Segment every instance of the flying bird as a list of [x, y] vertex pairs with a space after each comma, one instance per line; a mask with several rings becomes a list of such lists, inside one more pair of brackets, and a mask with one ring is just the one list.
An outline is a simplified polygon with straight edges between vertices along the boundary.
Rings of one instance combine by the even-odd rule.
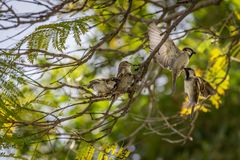
[[194, 111], [194, 108], [196, 104], [198, 104], [199, 95], [203, 96], [204, 98], [208, 98], [208, 97], [216, 94], [216, 90], [205, 80], [200, 77], [199, 77], [195, 75], [195, 71], [191, 68], [184, 68], [185, 73], [184, 86], [184, 91], [187, 95], [189, 100], [188, 107], [190, 107], [192, 108], [191, 115]]
[[[177, 48], [173, 41], [169, 38], [163, 43], [163, 44], [160, 48], [156, 54], [154, 59], [164, 68], [168, 69], [172, 71], [172, 93], [174, 93], [176, 89], [176, 80], [177, 78], [185, 67], [187, 67], [187, 66], [192, 55], [196, 53], [192, 49], [187, 47], [182, 49], [182, 51]], [[149, 25], [148, 32], [150, 44], [150, 49], [152, 52], [159, 43], [160, 43], [164, 36], [162, 32], [160, 31], [155, 23], [152, 23]]]
[[97, 79], [90, 81], [88, 85], [87, 84], [87, 88], [91, 88], [96, 92], [98, 96], [105, 96], [111, 93], [118, 81], [117, 78], [111, 77], [113, 78], [105, 79]]

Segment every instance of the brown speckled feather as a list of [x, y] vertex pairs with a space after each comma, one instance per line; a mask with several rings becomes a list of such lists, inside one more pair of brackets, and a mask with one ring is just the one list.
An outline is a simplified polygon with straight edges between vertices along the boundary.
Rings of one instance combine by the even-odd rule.
[[199, 88], [201, 96], [202, 96], [206, 98], [207, 98], [212, 95], [215, 95], [216, 94], [216, 90], [209, 84], [211, 83], [209, 83], [205, 80], [200, 77], [197, 77]]
[[[156, 59], [157, 61], [162, 67], [172, 69], [172, 65], [174, 60], [178, 57], [180, 52], [179, 50], [174, 43], [169, 37], [161, 47], [156, 55]], [[154, 22], [149, 25], [148, 32], [150, 44], [150, 50], [152, 51], [161, 41], [164, 36], [160, 31]]]

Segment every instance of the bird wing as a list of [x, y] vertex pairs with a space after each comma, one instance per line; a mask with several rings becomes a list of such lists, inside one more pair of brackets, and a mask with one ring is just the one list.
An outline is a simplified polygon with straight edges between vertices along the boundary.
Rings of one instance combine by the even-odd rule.
[[90, 81], [88, 85], [87, 84], [87, 88], [92, 88], [93, 90], [95, 86], [99, 84], [104, 84], [105, 79], [95, 79], [91, 81]]
[[200, 77], [197, 78], [200, 92], [201, 96], [205, 97], [206, 98], [207, 98], [212, 95], [215, 95], [216, 94], [216, 90], [210, 85], [210, 83]]
[[[171, 69], [172, 68], [172, 64], [174, 60], [178, 57], [180, 52], [179, 50], [174, 43], [170, 38], [168, 38], [161, 47], [156, 55], [156, 59], [158, 63], [165, 68], [169, 68], [168, 67]], [[148, 32], [150, 44], [150, 49], [152, 52], [155, 48], [160, 42], [163, 38], [164, 36], [158, 28], [155, 23], [152, 23], [149, 25]]]
[[[193, 78], [193, 81], [192, 86], [193, 84], [192, 89], [193, 87], [192, 93], [193, 91], [192, 95], [193, 97], [192, 98], [192, 103], [193, 102], [197, 104], [198, 103], [199, 93], [199, 89], [197, 89], [198, 87], [198, 80], [195, 78]], [[191, 100], [190, 101], [191, 98], [189, 98], [190, 102]]]

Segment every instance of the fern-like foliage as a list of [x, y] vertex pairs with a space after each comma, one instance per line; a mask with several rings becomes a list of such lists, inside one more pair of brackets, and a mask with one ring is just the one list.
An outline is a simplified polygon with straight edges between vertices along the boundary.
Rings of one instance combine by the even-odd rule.
[[2, 121], [2, 118], [12, 116], [12, 117], [16, 117], [15, 110], [19, 109], [20, 105], [19, 98], [24, 96], [23, 95], [18, 86], [19, 84], [23, 84], [24, 82], [22, 68], [15, 66], [15, 62], [20, 60], [9, 56], [7, 52], [1, 52], [0, 59], [0, 110], [1, 118], [0, 118]]
[[37, 50], [48, 50], [49, 44], [52, 43], [52, 46], [56, 49], [60, 51], [62, 51], [66, 49], [66, 41], [70, 33], [73, 33], [73, 36], [75, 40], [78, 45], [81, 45], [81, 42], [80, 35], [83, 35], [87, 30], [87, 23], [86, 23], [90, 18], [91, 20], [91, 16], [87, 16], [89, 17], [85, 17], [72, 21], [60, 22], [60, 23], [44, 25], [37, 27], [34, 32], [29, 35], [22, 40], [19, 44], [18, 43], [14, 49], [14, 50], [18, 50], [23, 44], [27, 43], [27, 46], [30, 52], [29, 53], [28, 58], [31, 63], [36, 58], [38, 54]]

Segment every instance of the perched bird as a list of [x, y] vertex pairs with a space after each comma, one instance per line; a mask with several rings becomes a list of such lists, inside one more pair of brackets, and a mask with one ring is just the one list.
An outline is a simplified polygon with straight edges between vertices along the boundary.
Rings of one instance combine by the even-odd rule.
[[132, 73], [132, 67], [133, 65], [127, 61], [121, 61], [118, 67], [118, 72], [116, 78], [117, 78], [117, 82], [114, 86], [113, 92], [112, 95], [112, 99], [110, 104], [106, 112], [107, 115], [109, 111], [110, 111], [113, 104], [116, 100], [121, 94], [126, 93], [130, 90], [129, 89], [132, 85], [134, 81], [134, 75]]
[[198, 104], [199, 95], [204, 96], [202, 97], [207, 98], [212, 95], [216, 94], [216, 92], [210, 84], [206, 81], [200, 77], [197, 77], [195, 74], [194, 70], [190, 68], [184, 68], [185, 74], [184, 87], [184, 91], [187, 95], [189, 100], [188, 107], [191, 107], [192, 109], [192, 114], [194, 111], [194, 107], [197, 103]]
[[118, 84], [116, 86], [116, 90], [114, 91], [121, 93], [127, 92], [129, 88], [132, 84], [134, 80], [134, 75], [132, 73], [132, 66], [134, 66], [130, 63], [126, 61], [123, 61], [119, 64], [117, 76], [118, 80]]
[[117, 76], [118, 77], [114, 77], [107, 79], [97, 79], [90, 81], [90, 82], [87, 86], [88, 88], [92, 88], [97, 94], [99, 96], [105, 96], [109, 94], [113, 94], [115, 92], [120, 93], [127, 92], [128, 87], [130, 86], [133, 80], [132, 76], [131, 71], [132, 64], [126, 61], [124, 61], [119, 64], [119, 66]]
[[[174, 93], [176, 89], [176, 80], [182, 71], [188, 64], [191, 57], [191, 56], [196, 53], [190, 48], [185, 47], [182, 51], [177, 48], [173, 41], [169, 38], [168, 38], [160, 48], [155, 57], [156, 62], [160, 64], [163, 68], [166, 68], [172, 71], [172, 93]], [[159, 44], [163, 37], [163, 35], [156, 25], [155, 23], [151, 23], [148, 29], [148, 32], [150, 44], [150, 50], [153, 51], [155, 47]]]
[[117, 76], [118, 77], [125, 74], [129, 73], [133, 73], [132, 72], [131, 70], [133, 65], [127, 61], [124, 61], [120, 62], [120, 63], [118, 67], [118, 71]]
[[118, 81], [119, 80], [117, 85], [116, 88], [116, 92], [118, 92], [123, 93], [128, 92], [129, 88], [132, 86], [134, 79], [134, 75], [129, 73], [125, 73], [127, 74], [124, 74], [118, 77]]
[[134, 81], [134, 76], [132, 72], [132, 68], [133, 64], [132, 64], [127, 61], [123, 61], [119, 64], [118, 69], [118, 71], [116, 76], [117, 82], [114, 86], [113, 93], [113, 101], [115, 101], [119, 95], [125, 93], [129, 91], [129, 89], [132, 85]]
[[90, 81], [90, 82], [87, 86], [88, 88], [92, 88], [97, 94], [99, 96], [105, 96], [111, 93], [113, 90], [118, 81], [117, 78], [111, 77], [113, 78], [105, 79], [97, 79]]

